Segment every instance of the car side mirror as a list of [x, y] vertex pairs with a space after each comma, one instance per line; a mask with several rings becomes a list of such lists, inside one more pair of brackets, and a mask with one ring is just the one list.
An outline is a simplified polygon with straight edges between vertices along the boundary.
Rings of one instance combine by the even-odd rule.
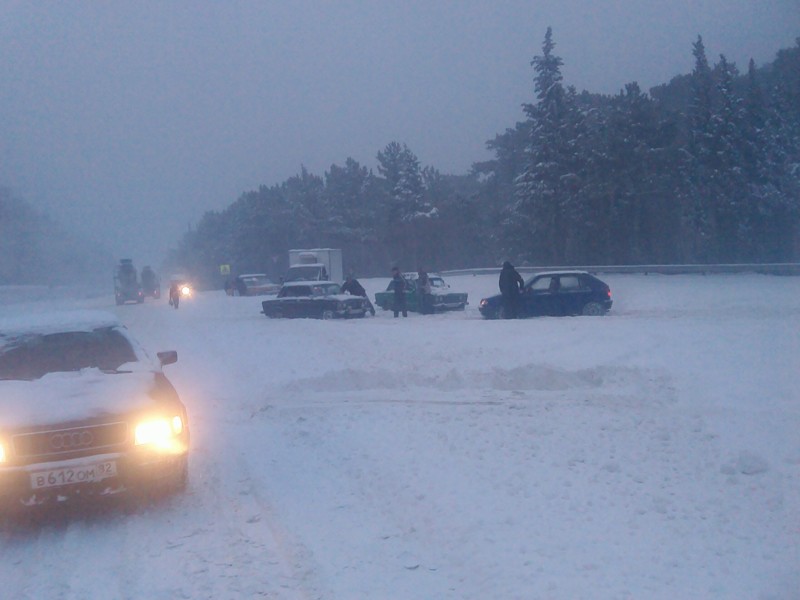
[[158, 352], [157, 355], [158, 358], [162, 367], [166, 365], [172, 364], [176, 363], [178, 359], [177, 351], [168, 351]]

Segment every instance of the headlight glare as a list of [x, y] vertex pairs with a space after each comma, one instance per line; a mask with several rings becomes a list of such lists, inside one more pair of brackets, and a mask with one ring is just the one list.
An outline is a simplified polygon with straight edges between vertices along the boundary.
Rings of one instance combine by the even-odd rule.
[[180, 435], [183, 431], [183, 424], [182, 420], [180, 416], [174, 416], [171, 423], [172, 427], [172, 430], [175, 435]]
[[0, 442], [0, 464], [5, 463], [7, 459], [6, 450], [5, 451], [5, 446], [1, 440]]
[[148, 447], [166, 453], [180, 453], [186, 451], [186, 445], [178, 438], [185, 432], [185, 425], [181, 416], [177, 415], [172, 417], [156, 418], [140, 422], [135, 429], [135, 445]]
[[156, 419], [137, 424], [135, 431], [135, 445], [156, 445], [161, 446], [169, 443], [173, 435], [172, 429], [170, 423], [167, 419]]

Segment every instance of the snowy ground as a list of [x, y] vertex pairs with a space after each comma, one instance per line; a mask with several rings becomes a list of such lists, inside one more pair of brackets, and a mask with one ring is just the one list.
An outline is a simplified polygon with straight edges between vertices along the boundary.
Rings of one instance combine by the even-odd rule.
[[[752, 275], [666, 276], [602, 276], [612, 287], [615, 303], [609, 316], [486, 322], [476, 313], [478, 300], [496, 290], [496, 276], [449, 277], [452, 288], [469, 291], [471, 304], [465, 312], [394, 319], [387, 313], [357, 321], [269, 320], [259, 314], [259, 298], [229, 298], [218, 292], [203, 293], [172, 311], [164, 301], [114, 308], [112, 296], [47, 302], [37, 292], [18, 305], [12, 289], [0, 294], [4, 312], [48, 310], [54, 306], [105, 307], [117, 313], [150, 351], [177, 349], [180, 362], [165, 369], [189, 408], [193, 437], [190, 487], [186, 493], [148, 507], [78, 512], [29, 528], [5, 527], [0, 533], [0, 597], [20, 599], [212, 598], [347, 599], [800, 598], [800, 279]], [[365, 280], [371, 296], [388, 280]]]

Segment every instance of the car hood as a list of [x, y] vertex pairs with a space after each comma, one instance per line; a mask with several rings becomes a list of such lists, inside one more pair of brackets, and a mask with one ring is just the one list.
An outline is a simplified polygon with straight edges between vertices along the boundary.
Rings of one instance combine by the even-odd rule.
[[317, 301], [328, 300], [343, 301], [341, 302], [350, 301], [363, 300], [363, 298], [359, 296], [355, 296], [347, 294], [338, 294], [334, 295], [314, 296], [294, 296], [279, 298], [273, 298], [262, 301], [268, 303], [292, 300], [313, 300]]
[[[113, 414], [120, 414], [146, 409], [153, 406], [155, 401], [150, 395], [154, 387], [154, 372], [142, 369], [138, 362], [136, 366], [122, 365], [119, 373], [109, 374], [92, 367], [76, 372], [51, 373], [39, 379], [31, 381], [8, 380], [0, 382], [0, 430], [13, 429], [82, 420]], [[135, 370], [138, 365], [139, 369], [124, 373], [127, 367]]]

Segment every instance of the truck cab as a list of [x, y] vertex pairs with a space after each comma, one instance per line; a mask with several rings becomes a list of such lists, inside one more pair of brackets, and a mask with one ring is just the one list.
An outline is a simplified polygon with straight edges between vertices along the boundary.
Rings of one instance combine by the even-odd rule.
[[121, 259], [115, 270], [114, 278], [115, 300], [117, 305], [121, 305], [127, 302], [133, 302], [142, 303], [144, 300], [144, 295], [138, 279], [138, 274], [136, 269], [133, 264], [132, 259]]
[[299, 281], [332, 281], [338, 283], [343, 281], [342, 253], [340, 249], [320, 248], [316, 249], [298, 249], [289, 251], [289, 267], [283, 279], [284, 282]]
[[301, 264], [290, 266], [284, 278], [284, 282], [303, 281], [329, 281], [329, 275], [326, 266], [321, 263], [313, 263], [309, 264]]

